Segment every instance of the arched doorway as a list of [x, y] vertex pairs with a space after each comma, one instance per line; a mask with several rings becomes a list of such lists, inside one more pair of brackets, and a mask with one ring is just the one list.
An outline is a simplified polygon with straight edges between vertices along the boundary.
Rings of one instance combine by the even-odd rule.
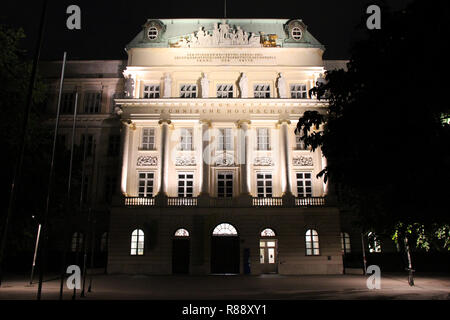
[[216, 226], [212, 233], [211, 246], [211, 273], [228, 274], [234, 274], [239, 273], [240, 259], [239, 237], [235, 227], [227, 223], [223, 223]]
[[278, 273], [278, 258], [277, 251], [278, 245], [275, 232], [271, 228], [267, 228], [262, 230], [260, 236], [260, 261], [262, 273]]
[[189, 274], [190, 254], [190, 240], [189, 236], [190, 236], [189, 232], [185, 229], [180, 229], [176, 230], [172, 244], [173, 244], [172, 249], [172, 274]]

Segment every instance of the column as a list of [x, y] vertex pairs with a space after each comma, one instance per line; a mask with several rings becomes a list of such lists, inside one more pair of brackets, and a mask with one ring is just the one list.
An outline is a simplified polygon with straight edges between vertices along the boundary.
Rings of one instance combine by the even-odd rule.
[[239, 131], [239, 160], [241, 176], [242, 177], [241, 182], [241, 194], [246, 196], [250, 195], [249, 172], [249, 141], [248, 132], [249, 126], [251, 122], [248, 120], [240, 120], [237, 124]]
[[122, 135], [123, 139], [122, 148], [122, 162], [121, 183], [121, 191], [126, 197], [127, 195], [127, 184], [128, 168], [129, 156], [128, 158], [129, 153], [130, 139], [130, 127], [131, 121], [129, 122], [123, 121], [122, 124]]
[[284, 175], [285, 181], [284, 195], [288, 196], [292, 196], [291, 168], [291, 160], [289, 144], [289, 128], [290, 120], [279, 120], [279, 124], [281, 128], [281, 146], [282, 154], [283, 158], [281, 162], [282, 166], [282, 170]]
[[168, 170], [168, 166], [169, 144], [169, 137], [168, 139], [169, 131], [169, 126], [172, 122], [169, 120], [159, 120], [159, 124], [161, 127], [161, 135], [160, 158], [160, 185], [159, 189], [158, 196], [167, 196], [167, 190]]
[[200, 160], [202, 164], [202, 177], [200, 191], [200, 196], [209, 196], [210, 165], [211, 153], [208, 147], [209, 147], [210, 139], [209, 130], [211, 127], [211, 121], [207, 120], [199, 120], [202, 125], [202, 133], [201, 137], [202, 141], [202, 149], [201, 156]]

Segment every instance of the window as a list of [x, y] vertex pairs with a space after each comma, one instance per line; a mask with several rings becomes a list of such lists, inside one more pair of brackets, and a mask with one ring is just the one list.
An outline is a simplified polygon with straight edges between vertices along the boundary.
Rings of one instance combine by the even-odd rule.
[[258, 84], [256, 85], [254, 85], [254, 97], [257, 98], [270, 98], [270, 85]]
[[144, 88], [144, 99], [160, 98], [160, 85], [145, 85]]
[[193, 196], [193, 173], [179, 173], [178, 176], [178, 197], [187, 198], [189, 198]]
[[193, 84], [184, 84], [186, 85], [181, 85], [180, 92], [180, 97], [183, 98], [196, 98], [197, 96], [197, 85]]
[[[93, 135], [89, 134], [86, 135], [84, 134], [81, 135], [81, 140], [80, 144], [81, 150], [83, 153], [84, 155], [84, 150], [86, 150], [86, 154], [87, 157], [91, 156], [93, 154], [94, 148], [94, 139]], [[85, 142], [87, 142], [86, 147], [86, 149], [85, 148]]]
[[257, 196], [260, 197], [272, 197], [272, 174], [266, 173], [257, 173]]
[[317, 231], [313, 229], [311, 229], [306, 232], [306, 237], [305, 241], [306, 245], [306, 255], [310, 256], [311, 255], [320, 255], [319, 246], [319, 239]]
[[276, 263], [276, 240], [260, 240], [260, 263], [262, 264], [269, 263], [267, 264], [272, 264]]
[[233, 98], [233, 85], [231, 84], [218, 84], [217, 87], [217, 98]]
[[104, 232], [101, 237], [100, 242], [100, 251], [102, 252], [106, 252], [108, 248], [108, 233], [106, 232]]
[[218, 131], [218, 150], [222, 150], [223, 151], [228, 150], [232, 150], [232, 129], [230, 128], [220, 128]]
[[213, 235], [220, 236], [236, 236], [238, 235], [237, 231], [233, 225], [227, 223], [223, 223], [218, 225], [217, 225], [215, 229], [213, 231]]
[[108, 144], [108, 148], [107, 152], [108, 156], [118, 156], [120, 151], [120, 135], [110, 135], [109, 137]]
[[71, 250], [73, 252], [80, 252], [82, 248], [83, 242], [83, 234], [80, 232], [75, 232], [72, 237]]
[[350, 237], [348, 233], [346, 232], [341, 232], [341, 237], [342, 253], [344, 254], [349, 253], [351, 252]]
[[140, 174], [139, 172], [139, 177], [138, 196], [141, 197], [152, 197], [153, 195], [154, 174], [153, 172], [141, 172]]
[[88, 200], [89, 192], [88, 194], [89, 188], [89, 176], [87, 175], [85, 175], [82, 182], [82, 202], [87, 204]]
[[150, 27], [148, 30], [148, 34], [147, 32], [148, 38], [150, 40], [156, 40], [158, 36], [158, 29], [155, 27]]
[[143, 128], [142, 131], [142, 138], [141, 149], [144, 150], [155, 150], [155, 129], [153, 128]]
[[301, 40], [303, 34], [301, 29], [298, 27], [293, 27], [291, 31], [291, 35], [293, 39], [297, 41]]
[[269, 129], [267, 128], [257, 128], [257, 150], [270, 150], [269, 137]]
[[61, 97], [61, 101], [60, 110], [61, 114], [70, 114], [74, 112], [75, 94], [74, 92], [65, 92], [67, 93], [62, 93]]
[[175, 237], [189, 237], [189, 232], [185, 229], [181, 228], [181, 229], [176, 230], [175, 235], [174, 233]]
[[297, 185], [297, 189], [298, 197], [302, 198], [305, 197], [312, 197], [312, 184], [311, 173], [301, 172], [297, 172], [296, 175]]
[[192, 129], [188, 128], [182, 128], [180, 131], [180, 141], [179, 150], [185, 151], [189, 151], [193, 149], [193, 143], [192, 139], [193, 135]]
[[380, 253], [381, 251], [381, 244], [378, 238], [373, 232], [369, 232], [368, 234], [369, 244], [369, 252], [372, 253]]
[[261, 233], [261, 237], [275, 237], [275, 233], [272, 229], [268, 228], [264, 229]]
[[232, 197], [233, 189], [233, 174], [231, 173], [218, 173], [217, 178], [217, 183], [218, 187], [217, 196], [220, 198], [230, 198]]
[[131, 241], [131, 255], [143, 255], [144, 253], [144, 233], [141, 229], [137, 229], [132, 232]]
[[298, 99], [305, 99], [307, 98], [307, 94], [306, 85], [304, 84], [293, 84], [290, 86], [291, 94], [291, 98]]
[[100, 113], [101, 92], [86, 92], [84, 95], [84, 113], [89, 113], [91, 114], [96, 113]]
[[112, 197], [116, 189], [117, 185], [117, 177], [114, 175], [110, 175], [112, 176], [107, 176], [105, 177], [104, 192], [104, 200], [109, 203], [112, 199]]
[[305, 143], [305, 141], [301, 139], [303, 137], [303, 133], [304, 132], [300, 131], [295, 135], [296, 143], [296, 150], [305, 150], [307, 149]]

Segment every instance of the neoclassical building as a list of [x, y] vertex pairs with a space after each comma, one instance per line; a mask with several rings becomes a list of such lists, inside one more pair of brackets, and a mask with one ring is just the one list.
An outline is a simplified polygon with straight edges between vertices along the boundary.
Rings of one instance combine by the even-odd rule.
[[[310, 95], [309, 90], [319, 81], [326, 70], [345, 67], [345, 61], [323, 61], [322, 56], [325, 49], [311, 34], [304, 23], [297, 19], [161, 19], [147, 21], [140, 32], [126, 47], [128, 61], [69, 61], [63, 101], [62, 131], [70, 135], [74, 93], [78, 91], [77, 141], [94, 145], [95, 159], [87, 171], [90, 191], [93, 201], [106, 218], [102, 228], [96, 233], [106, 235], [107, 273], [171, 274], [176, 273], [203, 274], [226, 273], [256, 274], [267, 273], [292, 274], [339, 274], [343, 272], [343, 251], [351, 249], [351, 229], [343, 230], [339, 211], [334, 205], [326, 183], [316, 175], [327, 165], [320, 149], [311, 152], [295, 133], [296, 123], [305, 111], [312, 109], [325, 114], [327, 102]], [[55, 77], [53, 83], [55, 90], [58, 82]], [[75, 237], [74, 247], [79, 244]]]

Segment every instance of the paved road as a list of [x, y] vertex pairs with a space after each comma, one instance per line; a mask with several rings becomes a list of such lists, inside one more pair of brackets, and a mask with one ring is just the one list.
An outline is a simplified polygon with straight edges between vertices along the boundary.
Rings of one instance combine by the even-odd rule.
[[[184, 299], [195, 300], [266, 299], [286, 300], [317, 299], [342, 299], [346, 300], [367, 299], [428, 299], [450, 300], [450, 275], [435, 275], [417, 274], [414, 287], [408, 286], [406, 274], [383, 274], [381, 282], [381, 290], [369, 290], [366, 286], [367, 277], [360, 275], [297, 276], [264, 275], [260, 276], [156, 276], [134, 275], [94, 275], [93, 280], [93, 291], [85, 296], [85, 300], [122, 300], [161, 299], [180, 300]], [[0, 299], [27, 300], [35, 299], [37, 290], [37, 284], [29, 286], [26, 276], [8, 276], [0, 289]], [[58, 298], [59, 290], [59, 280], [47, 278], [43, 286], [42, 300], [52, 300]], [[73, 292], [65, 288], [64, 299], [69, 300]]]

